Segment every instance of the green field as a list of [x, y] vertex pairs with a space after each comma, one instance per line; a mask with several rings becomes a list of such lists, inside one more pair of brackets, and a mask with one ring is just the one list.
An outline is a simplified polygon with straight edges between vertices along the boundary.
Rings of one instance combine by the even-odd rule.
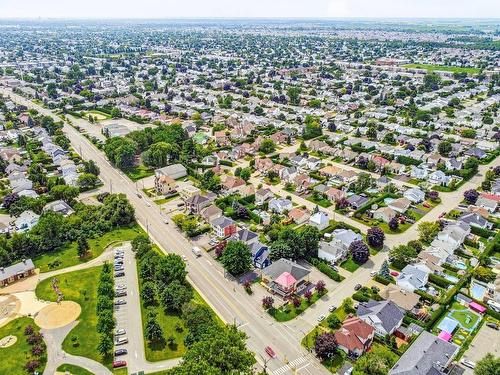
[[[65, 300], [70, 300], [79, 303], [82, 309], [77, 326], [73, 328], [63, 342], [63, 350], [70, 354], [89, 358], [101, 363], [109, 367], [111, 367], [112, 357], [103, 359], [96, 349], [99, 341], [99, 335], [96, 329], [97, 321], [97, 316], [96, 312], [98, 280], [103, 266], [100, 266], [58, 275], [59, 285]], [[51, 278], [48, 278], [37, 285], [36, 292], [36, 296], [40, 299], [48, 301], [56, 301], [56, 295], [51, 286]], [[77, 338], [72, 342], [72, 338]]]
[[132, 241], [138, 234], [142, 233], [142, 229], [136, 224], [130, 227], [117, 228], [96, 239], [89, 239], [88, 242], [90, 247], [90, 251], [88, 256], [81, 258], [77, 254], [77, 243], [73, 242], [54, 252], [44, 254], [34, 259], [35, 266], [40, 269], [41, 273], [65, 268], [89, 261], [99, 256], [109, 246], [124, 241]]
[[68, 371], [71, 375], [93, 375], [95, 374], [85, 369], [75, 365], [69, 364], [62, 364], [64, 365], [60, 365], [56, 370], [60, 372], [64, 372]]
[[342, 263], [341, 263], [340, 267], [344, 268], [345, 269], [350, 272], [352, 272], [356, 271], [359, 267], [360, 265], [358, 264], [350, 258], [348, 259]]
[[407, 64], [402, 67], [408, 68], [421, 69], [425, 69], [429, 71], [444, 71], [456, 73], [479, 74], [481, 70], [477, 68], [465, 67], [446, 66], [442, 65], [428, 64]]
[[[37, 358], [31, 354], [32, 346], [28, 343], [24, 334], [25, 328], [29, 325], [33, 326], [36, 332], [39, 332], [39, 328], [34, 323], [33, 319], [25, 317], [21, 317], [14, 320], [1, 328], [0, 329], [0, 339], [9, 335], [17, 336], [17, 341], [11, 346], [4, 348], [0, 348], [0, 374], [28, 374], [24, 368], [24, 367], [27, 362]], [[43, 356], [39, 357], [40, 363], [39, 372], [42, 373], [45, 367], [46, 361], [46, 353]], [[45, 347], [45, 343], [41, 344]]]
[[144, 178], [147, 177], [154, 175], [154, 170], [143, 165], [139, 165], [139, 166], [134, 167], [128, 171], [126, 171], [126, 175], [134, 182]]
[[[480, 317], [475, 313], [457, 303], [454, 303], [450, 310], [456, 310], [449, 313], [450, 317], [458, 321], [465, 330], [472, 330], [476, 325]], [[467, 324], [467, 317], [470, 317], [470, 320]]]

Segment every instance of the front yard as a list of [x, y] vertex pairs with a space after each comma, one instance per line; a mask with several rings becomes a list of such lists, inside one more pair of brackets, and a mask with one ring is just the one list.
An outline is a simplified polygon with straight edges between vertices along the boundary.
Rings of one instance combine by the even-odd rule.
[[279, 322], [283, 322], [288, 321], [293, 319], [299, 315], [312, 305], [319, 299], [327, 293], [326, 289], [322, 294], [317, 293], [319, 292], [314, 292], [309, 301], [305, 298], [301, 298], [301, 302], [299, 306], [295, 307], [293, 303], [289, 302], [278, 308], [273, 307], [267, 310], [267, 311], [273, 318]]

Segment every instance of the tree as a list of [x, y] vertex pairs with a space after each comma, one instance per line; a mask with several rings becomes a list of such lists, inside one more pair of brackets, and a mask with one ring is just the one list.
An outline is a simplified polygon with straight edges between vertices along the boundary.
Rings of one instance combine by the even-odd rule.
[[106, 334], [112, 332], [115, 326], [115, 321], [113, 317], [113, 313], [112, 309], [108, 309], [110, 310], [105, 310], [99, 313], [98, 318], [96, 329], [98, 333]]
[[321, 238], [321, 234], [318, 228], [310, 225], [306, 225], [300, 233], [300, 237], [301, 241], [304, 251], [304, 255], [313, 256], [317, 256], [318, 249], [318, 245]]
[[185, 285], [180, 283], [178, 280], [174, 280], [162, 289], [161, 298], [162, 305], [166, 310], [175, 311], [180, 311], [183, 304], [189, 301], [193, 296], [191, 288]]
[[251, 252], [246, 244], [240, 241], [231, 241], [226, 247], [220, 259], [224, 267], [230, 274], [235, 275], [240, 275], [251, 269], [252, 265], [252, 257]]
[[167, 285], [172, 282], [177, 281], [180, 283], [184, 283], [185, 277], [187, 273], [185, 269], [186, 265], [180, 256], [176, 254], [169, 254], [164, 257], [161, 257], [159, 262], [156, 267], [156, 279], [160, 284]]
[[283, 258], [294, 259], [294, 255], [292, 252], [292, 250], [286, 241], [282, 240], [277, 240], [273, 242], [272, 242], [270, 246], [270, 256], [272, 260], [277, 260]]
[[164, 340], [163, 331], [162, 327], [160, 325], [157, 320], [156, 312], [152, 311], [148, 311], [147, 317], [147, 321], [145, 331], [145, 336], [148, 341], [153, 342], [161, 342]]
[[474, 375], [498, 375], [500, 367], [500, 357], [495, 357], [492, 353], [488, 353], [486, 356], [476, 363], [474, 370]]
[[240, 172], [240, 177], [246, 182], [250, 179], [251, 175], [252, 172], [250, 168], [242, 168]]
[[400, 246], [393, 247], [390, 251], [390, 257], [393, 258], [393, 261], [396, 262], [404, 267], [405, 265], [409, 263], [417, 257], [417, 253], [414, 248], [411, 247], [407, 245], [398, 245]]
[[304, 298], [306, 298], [306, 299], [310, 304], [312, 296], [313, 295], [310, 289], [308, 290], [304, 293]]
[[464, 197], [467, 202], [468, 203], [474, 205], [479, 197], [479, 194], [476, 190], [472, 189], [471, 189], [464, 192]]
[[397, 217], [393, 217], [388, 223], [389, 228], [393, 231], [396, 231], [398, 229], [399, 225], [399, 219]]
[[357, 240], [352, 242], [349, 247], [349, 251], [354, 261], [359, 264], [363, 264], [367, 262], [369, 258], [370, 255], [368, 246], [361, 240]]
[[220, 178], [219, 176], [215, 175], [215, 171], [209, 170], [203, 174], [201, 179], [200, 182], [202, 188], [206, 190], [209, 190], [213, 192], [217, 192], [221, 189]]
[[262, 305], [266, 310], [273, 307], [274, 301], [274, 300], [271, 296], [267, 296], [262, 299]]
[[436, 191], [432, 190], [427, 193], [428, 200], [429, 199], [434, 202], [438, 200], [439, 198], [439, 193]]
[[112, 336], [107, 333], [104, 333], [100, 335], [99, 342], [97, 348], [98, 352], [102, 355], [100, 356], [106, 357], [110, 352], [113, 348], [113, 343]]
[[124, 194], [110, 194], [105, 198], [103, 202], [104, 204], [101, 208], [101, 215], [102, 220], [107, 221], [112, 227], [121, 226], [127, 225], [131, 223], [135, 220], [135, 211]]
[[383, 231], [378, 227], [373, 227], [367, 230], [367, 241], [369, 245], [377, 249], [382, 247], [384, 243], [385, 237], [385, 235]]
[[390, 280], [391, 278], [389, 266], [387, 260], [384, 260], [384, 261], [379, 271], [379, 275], [385, 278]]
[[296, 309], [300, 307], [301, 303], [301, 299], [299, 297], [295, 296], [292, 299], [292, 303], [293, 305]]
[[336, 315], [332, 314], [327, 318], [327, 325], [332, 329], [339, 329], [342, 323], [338, 317]]
[[276, 149], [276, 147], [275, 142], [271, 139], [267, 138], [263, 140], [262, 141], [260, 145], [259, 150], [260, 151], [264, 153], [267, 154], [273, 153]]
[[326, 285], [324, 281], [322, 280], [318, 280], [315, 285], [315, 289], [319, 294], [323, 294], [324, 293], [326, 289]]
[[99, 178], [95, 175], [91, 173], [83, 173], [78, 176], [77, 183], [79, 187], [83, 190], [89, 190], [93, 189], [100, 184], [100, 182]]
[[494, 281], [496, 277], [496, 274], [490, 268], [482, 266], [480, 266], [475, 269], [473, 273], [475, 278], [486, 283], [490, 283]]
[[177, 145], [173, 145], [166, 142], [157, 142], [150, 146], [150, 148], [144, 153], [143, 157], [146, 164], [158, 168], [163, 167], [167, 165], [173, 161], [178, 160], [180, 152], [180, 147]]
[[452, 149], [452, 146], [450, 142], [448, 141], [443, 141], [439, 143], [438, 148], [438, 152], [443, 156], [448, 156]]
[[358, 176], [356, 181], [354, 184], [354, 192], [358, 194], [363, 192], [370, 188], [372, 183], [372, 179], [370, 175], [367, 173], [361, 172]]
[[121, 112], [117, 107], [113, 107], [110, 112], [111, 117], [113, 118], [117, 118], [121, 117]]
[[441, 78], [437, 73], [433, 72], [428, 72], [424, 77], [423, 85], [424, 89], [424, 91], [434, 91], [438, 89], [439, 89], [441, 82]]
[[440, 229], [440, 226], [438, 222], [422, 222], [418, 224], [419, 239], [423, 242], [428, 244], [431, 243], [438, 233]]
[[335, 354], [337, 350], [337, 345], [335, 339], [335, 337], [333, 333], [328, 332], [318, 335], [315, 341], [315, 352], [318, 357], [324, 360], [329, 358]]
[[25, 364], [25, 368], [28, 373], [34, 373], [36, 369], [40, 367], [40, 361], [38, 360], [30, 360]]
[[368, 353], [366, 353], [357, 360], [354, 364], [354, 368], [353, 375], [386, 375], [395, 363], [397, 362], [398, 356], [385, 346], [379, 345], [381, 346], [373, 346], [371, 351]]
[[80, 236], [77, 241], [77, 253], [80, 258], [83, 258], [88, 252], [90, 248], [90, 247], [87, 240], [84, 236]]
[[303, 139], [306, 140], [314, 138], [322, 135], [322, 128], [319, 120], [316, 116], [307, 115], [305, 121], [305, 126], [303, 132]]
[[113, 137], [107, 139], [104, 148], [106, 155], [111, 162], [119, 168], [123, 170], [130, 169], [133, 165], [135, 160], [135, 156], [138, 150], [138, 146], [135, 141], [128, 137]]
[[287, 95], [289, 98], [290, 104], [295, 105], [301, 104], [300, 103], [300, 99], [301, 89], [300, 87], [290, 86], [287, 91]]
[[156, 285], [154, 282], [150, 281], [145, 281], [142, 287], [141, 294], [141, 299], [144, 305], [147, 306], [154, 304], [156, 301]]

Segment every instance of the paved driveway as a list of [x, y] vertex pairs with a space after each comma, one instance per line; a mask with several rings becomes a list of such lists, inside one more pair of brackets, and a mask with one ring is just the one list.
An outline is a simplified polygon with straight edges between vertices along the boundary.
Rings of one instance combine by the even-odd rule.
[[[463, 357], [464, 357], [476, 363], [484, 357], [488, 353], [492, 353], [496, 357], [500, 356], [500, 331], [495, 330], [483, 324], [483, 325], [473, 340], [469, 348], [465, 353]], [[467, 368], [465, 374], [469, 375], [473, 375], [473, 370]]]

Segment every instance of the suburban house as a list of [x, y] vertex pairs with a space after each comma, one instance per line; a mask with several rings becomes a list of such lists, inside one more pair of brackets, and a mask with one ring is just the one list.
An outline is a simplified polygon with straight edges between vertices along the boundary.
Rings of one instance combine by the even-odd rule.
[[477, 213], [466, 213], [462, 215], [458, 218], [458, 220], [466, 223], [474, 227], [491, 230], [493, 227], [493, 223], [490, 222], [484, 218], [484, 217]]
[[317, 228], [321, 231], [325, 229], [329, 226], [329, 218], [327, 214], [321, 211], [318, 211], [312, 215], [309, 219], [309, 224]]
[[269, 201], [268, 207], [268, 211], [273, 212], [280, 214], [282, 214], [286, 211], [289, 212], [293, 207], [292, 201], [288, 199], [280, 198], [274, 198]]
[[428, 277], [431, 271], [426, 265], [421, 264], [417, 264], [413, 265], [409, 264], [410, 265], [405, 266], [399, 275], [396, 280], [396, 284], [407, 290], [412, 292], [416, 290], [423, 289], [428, 281]]
[[207, 207], [212, 204], [213, 200], [212, 197], [196, 194], [189, 198], [185, 201], [186, 210], [192, 214], [198, 214], [202, 211], [201, 210]]
[[262, 282], [267, 286], [268, 290], [274, 294], [277, 294], [284, 298], [287, 298], [298, 292], [302, 291], [307, 285], [309, 281], [308, 278], [310, 271], [302, 266], [290, 260], [282, 259], [274, 262], [262, 271]]
[[254, 267], [261, 269], [268, 267], [271, 263], [270, 256], [270, 252], [268, 246], [263, 244], [259, 240], [252, 242], [249, 246], [252, 256], [252, 260]]
[[8, 267], [0, 267], [0, 286], [5, 286], [12, 283], [24, 278], [31, 276], [35, 273], [35, 267], [31, 259], [27, 259], [15, 264]]
[[399, 213], [403, 214], [407, 211], [411, 204], [410, 200], [404, 197], [393, 200], [389, 204], [388, 202], [388, 207]]
[[444, 374], [449, 365], [451, 364], [459, 350], [459, 346], [441, 339], [429, 332], [423, 331], [413, 343], [405, 352], [389, 372], [389, 375], [437, 375]]
[[379, 220], [384, 222], [386, 223], [390, 223], [388, 222], [397, 216], [397, 215], [396, 211], [389, 207], [381, 207], [379, 208], [373, 212], [373, 217], [375, 220]]
[[418, 188], [410, 188], [403, 193], [403, 196], [409, 200], [413, 203], [419, 203], [425, 200], [425, 193], [421, 190]]
[[40, 216], [30, 210], [25, 210], [27, 211], [22, 212], [19, 217], [15, 220], [15, 227], [18, 232], [24, 232], [28, 231], [32, 228], [38, 223], [39, 219]]
[[419, 302], [420, 296], [417, 294], [398, 287], [390, 283], [380, 294], [382, 298], [383, 298], [394, 303], [401, 308], [407, 311], [411, 311]]
[[421, 180], [426, 180], [429, 174], [428, 170], [424, 168], [422, 168], [415, 166], [412, 165], [411, 168], [410, 176], [413, 178]]
[[340, 349], [350, 356], [356, 358], [362, 355], [370, 348], [373, 341], [375, 330], [373, 327], [364, 321], [357, 317], [354, 317], [345, 319], [340, 329], [334, 333], [335, 341]]
[[266, 201], [271, 199], [275, 196], [274, 195], [270, 189], [262, 188], [258, 190], [257, 190], [255, 194], [255, 204], [259, 206], [263, 205]]
[[449, 186], [452, 180], [452, 177], [448, 176], [443, 172], [439, 170], [437, 170], [429, 175], [428, 179], [429, 183], [441, 186]]
[[318, 251], [318, 258], [322, 259], [332, 264], [341, 262], [347, 257], [350, 244], [355, 241], [361, 240], [362, 238], [360, 234], [356, 233], [350, 229], [337, 229], [332, 232], [331, 239], [329, 242], [324, 241], [320, 241]]
[[375, 334], [382, 336], [391, 335], [403, 322], [404, 313], [394, 302], [385, 300], [383, 301], [377, 301], [372, 300], [363, 303], [359, 303], [357, 310], [358, 317], [375, 328]]
[[217, 237], [222, 238], [226, 238], [231, 236], [236, 233], [237, 229], [237, 223], [231, 219], [223, 216], [213, 219], [210, 223], [212, 228], [215, 232]]
[[198, 188], [190, 184], [184, 183], [182, 184], [180, 184], [180, 185], [177, 189], [179, 196], [185, 201], [192, 197], [196, 195], [200, 195], [202, 191]]
[[73, 210], [67, 203], [62, 200], [57, 200], [46, 204], [43, 209], [43, 212], [52, 211], [62, 214], [63, 216], [67, 216], [71, 215], [74, 211]]
[[306, 209], [298, 208], [294, 208], [288, 212], [288, 218], [294, 222], [299, 225], [306, 223], [309, 219], [310, 218], [310, 214], [308, 210]]
[[213, 220], [222, 216], [223, 212], [220, 208], [213, 204], [211, 204], [211, 205], [201, 210], [200, 214], [204, 220], [208, 223], [209, 223]]
[[230, 240], [239, 241], [243, 242], [247, 245], [251, 245], [252, 243], [257, 242], [259, 238], [258, 234], [247, 229], [244, 228], [239, 230], [239, 231], [232, 235]]
[[[155, 170], [155, 179], [160, 177], [163, 176], [168, 176], [175, 180], [187, 176], [187, 171], [185, 167], [181, 164], [174, 164], [161, 168]], [[156, 182], [155, 185], [156, 187]]]
[[154, 187], [157, 194], [162, 195], [171, 195], [175, 193], [176, 191], [177, 186], [177, 182], [171, 177], [167, 175], [162, 175], [158, 177], [155, 177], [154, 183]]
[[487, 210], [488, 212], [493, 213], [497, 210], [498, 205], [500, 201], [500, 195], [490, 194], [480, 194], [479, 198], [477, 200], [475, 205], [479, 207], [481, 207]]
[[245, 181], [241, 178], [239, 177], [227, 176], [223, 182], [221, 184], [221, 191], [226, 195], [228, 195], [239, 192], [240, 188], [246, 185]]
[[351, 207], [356, 210], [363, 206], [365, 204], [369, 201], [369, 199], [363, 196], [357, 195], [358, 194], [354, 194], [347, 198], [347, 200], [348, 202]]

